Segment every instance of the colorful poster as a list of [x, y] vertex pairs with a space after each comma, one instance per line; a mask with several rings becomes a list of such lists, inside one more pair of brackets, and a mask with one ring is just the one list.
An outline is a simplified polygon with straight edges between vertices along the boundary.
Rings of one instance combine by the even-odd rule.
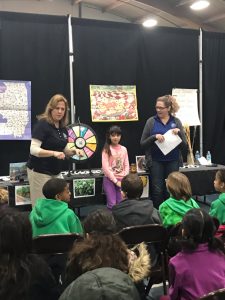
[[91, 109], [92, 121], [95, 122], [133, 121], [138, 121], [137, 101], [136, 92], [136, 86], [116, 86], [94, 85], [90, 85], [90, 95]]
[[0, 80], [0, 140], [31, 140], [31, 81], [20, 81]]

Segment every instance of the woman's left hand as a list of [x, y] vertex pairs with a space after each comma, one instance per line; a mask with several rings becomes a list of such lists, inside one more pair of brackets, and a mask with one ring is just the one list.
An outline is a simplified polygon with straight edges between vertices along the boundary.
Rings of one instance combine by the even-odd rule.
[[173, 134], [177, 135], [180, 131], [180, 129], [178, 128], [174, 128], [172, 131]]

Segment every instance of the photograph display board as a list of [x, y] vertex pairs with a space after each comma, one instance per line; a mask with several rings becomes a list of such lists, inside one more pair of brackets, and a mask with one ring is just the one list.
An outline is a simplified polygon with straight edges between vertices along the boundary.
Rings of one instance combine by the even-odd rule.
[[19, 162], [15, 163], [10, 163], [9, 166], [9, 170], [10, 180], [13, 181], [26, 181], [27, 179], [27, 169], [26, 162]]
[[30, 191], [30, 186], [28, 185], [17, 185], [19, 186], [15, 186], [15, 206], [26, 205], [30, 204], [31, 206]]
[[31, 140], [31, 81], [18, 81], [0, 80], [0, 140]]
[[92, 122], [103, 122], [126, 121], [138, 121], [137, 101], [136, 92], [136, 86], [116, 86], [94, 85], [90, 85], [90, 94], [91, 110]]
[[73, 192], [74, 198], [88, 197], [95, 196], [95, 178], [87, 178], [83, 179], [74, 179], [73, 182]]
[[136, 156], [136, 165], [137, 171], [138, 173], [142, 173], [146, 171], [145, 155], [140, 155], [142, 156]]

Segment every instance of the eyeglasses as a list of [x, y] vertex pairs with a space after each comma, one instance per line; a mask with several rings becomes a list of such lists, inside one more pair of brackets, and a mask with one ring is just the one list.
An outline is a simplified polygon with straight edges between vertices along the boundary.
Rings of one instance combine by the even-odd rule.
[[163, 110], [167, 108], [168, 107], [160, 107], [156, 106], [155, 109], [158, 110]]

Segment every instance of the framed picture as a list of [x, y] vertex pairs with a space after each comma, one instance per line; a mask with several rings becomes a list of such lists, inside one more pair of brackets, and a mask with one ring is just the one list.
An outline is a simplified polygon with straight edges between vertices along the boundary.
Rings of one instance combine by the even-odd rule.
[[10, 163], [9, 166], [9, 170], [10, 180], [13, 181], [18, 181], [22, 180], [23, 181], [27, 181], [27, 165], [26, 167], [27, 162], [18, 162], [16, 163]]
[[90, 85], [90, 94], [91, 110], [92, 122], [107, 122], [130, 121], [138, 121], [137, 99], [136, 92], [136, 86], [132, 85], [124, 86], [120, 85], [116, 86], [110, 85], [109, 86], [105, 85]]
[[30, 193], [30, 186], [28, 185], [18, 185], [20, 186], [15, 186], [15, 206], [26, 205], [27, 205], [31, 204]]
[[143, 155], [141, 156], [136, 156], [136, 161], [137, 171], [138, 173], [142, 173], [146, 171], [145, 156]]
[[141, 179], [143, 183], [143, 188], [144, 186], [143, 190], [143, 194], [142, 192], [141, 198], [149, 198], [149, 177], [146, 175], [142, 175], [138, 177], [142, 178]]
[[8, 187], [5, 187], [1, 186], [0, 189], [0, 204], [3, 205], [8, 205], [9, 203], [9, 196]]
[[95, 196], [95, 178], [86, 178], [82, 179], [74, 179], [73, 182], [73, 192], [74, 198], [87, 197]]

